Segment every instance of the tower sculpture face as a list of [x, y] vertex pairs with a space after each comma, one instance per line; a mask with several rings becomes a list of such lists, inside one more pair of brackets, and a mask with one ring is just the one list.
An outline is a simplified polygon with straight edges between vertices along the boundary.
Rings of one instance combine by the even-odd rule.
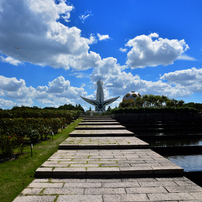
[[95, 111], [101, 113], [105, 111], [105, 106], [110, 104], [119, 98], [120, 96], [113, 98], [109, 98], [111, 99], [104, 100], [103, 83], [101, 80], [98, 80], [97, 83], [97, 89], [96, 96], [96, 100], [85, 98], [81, 96], [82, 100], [83, 99], [90, 104], [94, 105], [95, 107]]

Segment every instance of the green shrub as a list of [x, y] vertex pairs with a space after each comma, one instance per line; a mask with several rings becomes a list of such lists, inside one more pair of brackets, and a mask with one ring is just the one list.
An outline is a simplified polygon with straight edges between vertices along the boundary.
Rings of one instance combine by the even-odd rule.
[[57, 133], [58, 129], [62, 129], [73, 120], [78, 118], [80, 114], [80, 110], [61, 110], [39, 109], [31, 109], [27, 107], [15, 107], [11, 110], [0, 110], [0, 153], [7, 157], [12, 155], [13, 151], [18, 148], [22, 154], [23, 150], [23, 146], [26, 140], [32, 142], [30, 143], [35, 143], [39, 140], [47, 140], [48, 136], [51, 135], [51, 132]]
[[27, 133], [28, 138], [29, 136], [30, 142], [30, 143], [34, 144], [38, 142], [39, 138], [39, 134], [38, 130], [34, 129], [36, 130], [30, 130], [28, 135]]
[[4, 157], [11, 157], [13, 153], [13, 150], [18, 147], [17, 140], [18, 140], [16, 136], [17, 135], [10, 135], [6, 134], [2, 135], [1, 133], [0, 138], [0, 148], [1, 152]]

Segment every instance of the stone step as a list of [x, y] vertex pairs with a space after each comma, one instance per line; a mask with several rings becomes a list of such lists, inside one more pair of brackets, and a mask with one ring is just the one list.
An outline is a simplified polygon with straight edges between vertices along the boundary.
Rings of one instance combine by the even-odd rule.
[[133, 177], [155, 177], [159, 176], [164, 177], [173, 176], [183, 176], [183, 169], [150, 149], [125, 149], [115, 150], [113, 149], [109, 150], [101, 149], [103, 150], [91, 149], [89, 150], [59, 150], [54, 154], [36, 170], [35, 175], [36, 178], [64, 178], [77, 177], [81, 178], [100, 177]]
[[120, 123], [115, 121], [105, 122], [107, 121], [99, 121], [101, 122], [93, 121], [95, 122], [91, 121], [87, 121], [89, 122], [84, 121], [82, 122], [80, 122], [79, 125], [120, 125]]
[[69, 137], [63, 142], [59, 145], [59, 149], [131, 149], [149, 148], [149, 144], [135, 137]]
[[102, 122], [107, 122], [105, 123], [110, 122], [118, 122], [116, 120], [112, 119], [107, 119], [109, 120], [103, 119], [99, 119], [101, 120], [95, 119], [84, 119], [80, 122], [82, 123], [83, 122], [93, 122], [97, 123]]
[[75, 126], [75, 130], [116, 130], [125, 129], [125, 126], [119, 125], [80, 125], [76, 127]]
[[122, 130], [115, 129], [117, 130], [75, 130], [68, 135], [71, 137], [92, 137], [107, 136], [111, 137], [112, 136], [124, 136], [122, 137], [129, 136], [134, 136], [134, 133], [129, 131], [125, 129], [120, 129]]
[[202, 188], [198, 186], [185, 177], [173, 177], [169, 178], [130, 178], [108, 179], [97, 178], [95, 179], [78, 179], [74, 178], [64, 179], [34, 179], [22, 192], [13, 202], [25, 202], [29, 201], [34, 202], [39, 201], [66, 202], [64, 201], [72, 202], [76, 202], [80, 201], [85, 202], [117, 202], [122, 201], [163, 202], [175, 202], [184, 201], [197, 202], [201, 201], [202, 193]]
[[87, 115], [82, 118], [84, 119], [115, 119], [110, 116], [92, 116], [88, 115], [87, 117]]

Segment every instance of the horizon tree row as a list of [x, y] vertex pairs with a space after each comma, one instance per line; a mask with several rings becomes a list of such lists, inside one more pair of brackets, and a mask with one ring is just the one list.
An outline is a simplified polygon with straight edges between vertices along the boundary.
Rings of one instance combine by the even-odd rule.
[[158, 95], [154, 95], [150, 94], [148, 95], [146, 94], [141, 97], [137, 97], [134, 99], [130, 99], [124, 100], [119, 104], [119, 108], [132, 107], [138, 107], [136, 108], [143, 107], [158, 107], [156, 108], [165, 107], [182, 107], [184, 105], [184, 101], [182, 100], [170, 99], [166, 96], [162, 95], [163, 96]]

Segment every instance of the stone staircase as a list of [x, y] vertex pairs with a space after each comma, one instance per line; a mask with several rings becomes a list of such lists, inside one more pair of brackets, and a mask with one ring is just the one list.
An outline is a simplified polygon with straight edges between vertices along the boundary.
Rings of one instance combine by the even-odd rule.
[[[88, 118], [83, 120], [79, 126], [75, 130], [75, 131], [69, 134], [69, 138], [59, 145], [59, 150], [36, 170], [36, 177], [65, 177], [65, 178], [74, 176], [81, 177], [97, 177], [98, 174], [103, 177], [107, 176], [116, 177], [141, 177], [174, 176], [183, 176], [183, 169], [153, 151], [149, 149], [149, 145], [145, 142], [135, 137], [133, 133], [131, 133], [112, 119], [107, 118], [104, 122], [102, 119], [93, 120]], [[125, 134], [130, 135], [131, 136], [125, 136]]]
[[150, 149], [149, 144], [135, 137], [135, 134], [127, 130], [116, 121], [108, 117], [98, 116], [100, 117], [85, 117], [78, 127], [74, 130], [64, 142], [59, 145], [59, 150], [54, 154], [37, 169], [35, 173], [36, 179], [13, 201], [55, 201], [59, 202], [66, 201], [94, 201], [100, 201], [104, 202], [115, 201], [195, 201], [200, 201], [199, 198], [202, 197], [202, 189], [183, 176], [183, 169]]

